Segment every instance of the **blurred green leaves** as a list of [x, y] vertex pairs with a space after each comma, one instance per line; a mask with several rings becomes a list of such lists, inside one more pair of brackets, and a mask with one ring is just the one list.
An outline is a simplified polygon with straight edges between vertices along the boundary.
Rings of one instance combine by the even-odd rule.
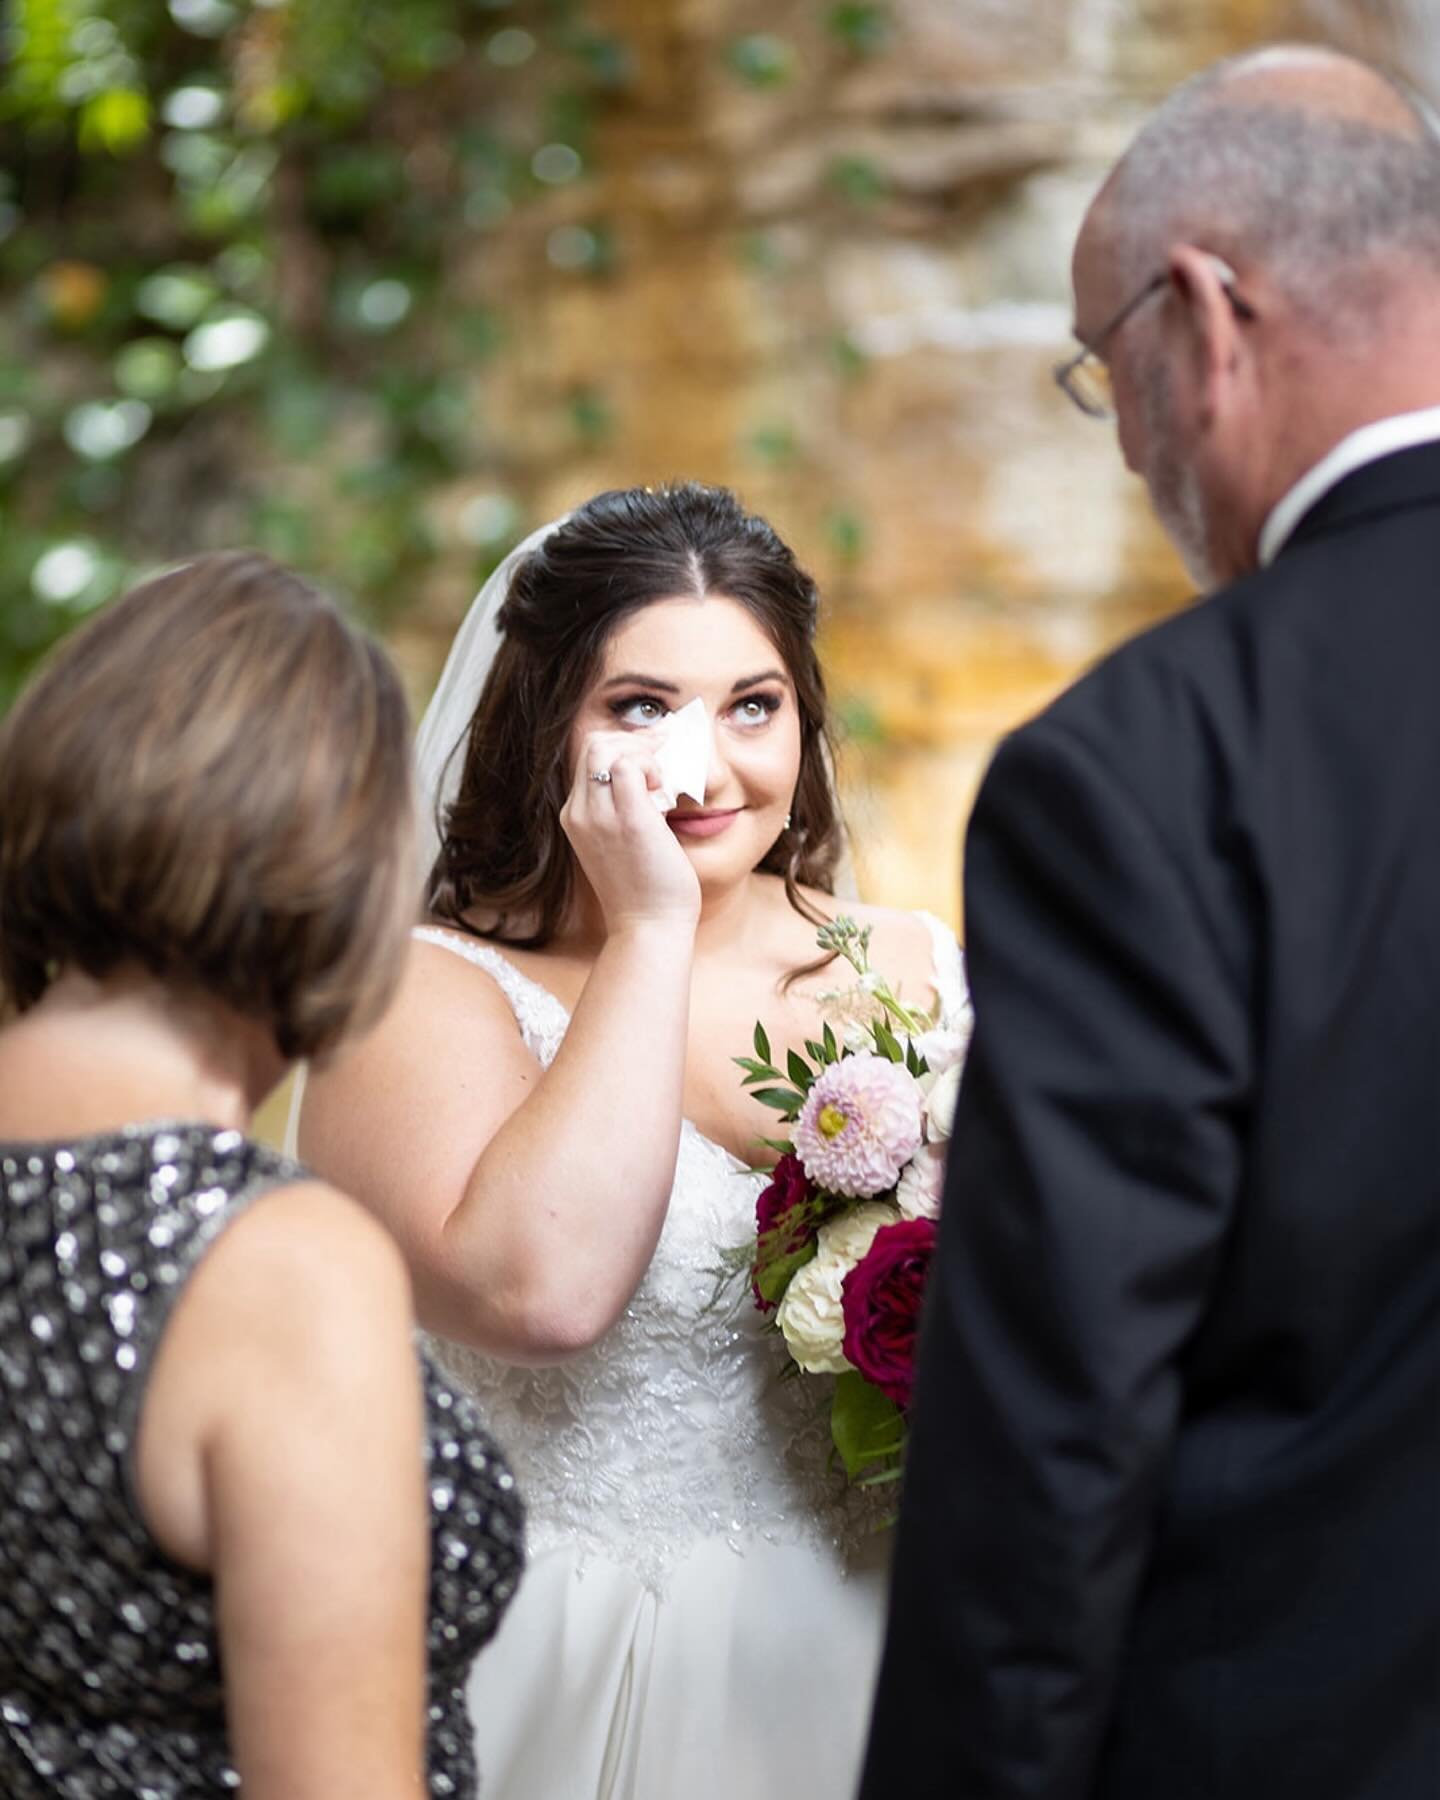
[[791, 80], [796, 70], [796, 56], [793, 46], [783, 39], [770, 33], [754, 33], [734, 40], [728, 47], [727, 59], [732, 70], [741, 80], [756, 88], [769, 88], [783, 86]]
[[875, 0], [841, 0], [828, 8], [827, 27], [832, 36], [850, 52], [859, 56], [870, 56], [884, 49], [890, 40], [894, 28], [890, 7]]
[[[538, 250], [560, 278], [603, 277], [618, 254], [612, 227], [583, 206], [597, 119], [634, 73], [629, 45], [589, 19], [578, 0], [12, 0], [0, 32], [0, 709], [36, 659], [63, 631], [146, 567], [205, 544], [251, 542], [340, 580], [375, 618], [407, 604], [436, 555], [449, 546], [488, 567], [525, 528], [486, 422], [485, 385], [507, 342], [504, 312], [473, 276], [490, 235], [528, 206], [552, 207]], [[593, 448], [615, 429], [606, 395], [582, 383], [557, 403], [572, 441]], [[480, 499], [448, 498], [469, 481]]]
[[[0, 27], [0, 709], [47, 645], [140, 571], [197, 548], [251, 542], [345, 585], [377, 620], [413, 602], [441, 554], [486, 573], [526, 528], [515, 487], [515, 436], [584, 457], [613, 445], [630, 399], [608, 368], [567, 367], [548, 390], [548, 417], [515, 425], [512, 307], [538, 283], [605, 282], [625, 248], [596, 173], [605, 150], [604, 120], [635, 79], [635, 53], [591, 0], [11, 0]], [[755, 28], [724, 43], [709, 72], [757, 116], [807, 105], [816, 70], [841, 76], [893, 36], [892, 8], [875, 0], [822, 0], [789, 34]], [[824, 451], [820, 433], [777, 408], [741, 423], [735, 448], [756, 472], [788, 479]], [[805, 272], [781, 219], [736, 229], [735, 256], [773, 295]], [[885, 200], [885, 172], [863, 156], [838, 154], [823, 168], [830, 209], [840, 216]], [[866, 554], [863, 520], [840, 506], [818, 521], [831, 562], [843, 571]], [[826, 379], [862, 380], [864, 350], [838, 332], [818, 345]]]

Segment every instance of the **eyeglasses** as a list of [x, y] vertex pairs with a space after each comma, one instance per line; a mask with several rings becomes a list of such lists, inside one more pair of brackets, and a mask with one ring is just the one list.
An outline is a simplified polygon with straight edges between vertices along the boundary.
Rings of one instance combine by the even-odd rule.
[[[1102, 354], [1103, 347], [1142, 305], [1168, 287], [1171, 277], [1168, 269], [1152, 277], [1100, 331], [1091, 344], [1082, 346], [1078, 353], [1053, 369], [1054, 379], [1081, 412], [1095, 419], [1112, 419], [1115, 415], [1113, 388], [1110, 369]], [[1236, 273], [1217, 255], [1209, 259], [1216, 269], [1232, 308], [1239, 320], [1253, 321], [1257, 316], [1253, 308], [1235, 289]]]

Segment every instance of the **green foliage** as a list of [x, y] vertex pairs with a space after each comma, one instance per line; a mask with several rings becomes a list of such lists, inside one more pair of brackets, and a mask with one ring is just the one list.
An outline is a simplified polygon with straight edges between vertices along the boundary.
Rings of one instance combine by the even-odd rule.
[[796, 59], [793, 47], [783, 39], [769, 33], [755, 33], [734, 40], [728, 48], [727, 59], [733, 72], [748, 85], [759, 88], [779, 87], [789, 82], [795, 73]]
[[846, 743], [862, 748], [876, 748], [884, 746], [890, 738], [883, 720], [869, 700], [862, 694], [841, 695], [836, 703], [835, 712], [839, 732]]
[[871, 56], [886, 47], [892, 34], [893, 24], [889, 6], [869, 0], [842, 0], [830, 6], [827, 16], [827, 26], [832, 36], [856, 56]]
[[[378, 620], [406, 603], [438, 553], [459, 548], [483, 574], [526, 528], [484, 405], [490, 369], [507, 342], [504, 314], [475, 290], [487, 237], [559, 186], [580, 186], [592, 161], [595, 120], [631, 77], [629, 47], [588, 20], [581, 0], [84, 0], [11, 0], [0, 50], [0, 700], [2, 710], [39, 654], [140, 570], [208, 544], [254, 542], [336, 580]], [[547, 261], [568, 280], [603, 276], [617, 253], [604, 220], [570, 221], [549, 233]], [[605, 394], [587, 386], [557, 400], [561, 422], [585, 446], [603, 442], [614, 428]], [[493, 491], [443, 517], [436, 501], [448, 483], [481, 476]]]
[[884, 173], [871, 159], [857, 155], [841, 155], [832, 159], [828, 171], [829, 184], [834, 192], [845, 202], [858, 208], [869, 207], [885, 197], [888, 190], [888, 183]]
[[867, 544], [867, 529], [863, 517], [851, 508], [836, 508], [827, 513], [824, 522], [826, 537], [836, 557], [841, 563], [854, 564], [861, 560]]
[[901, 1454], [905, 1439], [904, 1419], [895, 1404], [853, 1369], [837, 1376], [831, 1415], [832, 1439], [849, 1476], [853, 1479], [876, 1467], [891, 1462]]
[[[816, 1256], [819, 1241], [813, 1238], [798, 1249], [777, 1254], [769, 1253], [763, 1237], [757, 1247], [757, 1259], [752, 1278], [762, 1298], [771, 1305], [777, 1305], [783, 1298], [793, 1276]], [[785, 1229], [765, 1235], [788, 1239], [794, 1227], [787, 1218]]]
[[784, 421], [772, 421], [759, 425], [749, 434], [747, 448], [757, 461], [771, 467], [784, 467], [796, 462], [800, 452], [800, 445], [794, 430]]

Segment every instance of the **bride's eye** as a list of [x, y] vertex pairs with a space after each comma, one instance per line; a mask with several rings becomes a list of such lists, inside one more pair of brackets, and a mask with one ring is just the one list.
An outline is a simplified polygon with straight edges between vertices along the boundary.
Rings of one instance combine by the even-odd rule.
[[611, 711], [621, 723], [639, 726], [653, 726], [666, 716], [669, 709], [659, 700], [653, 697], [640, 695], [617, 700], [611, 703]]
[[765, 724], [778, 710], [782, 703], [781, 695], [772, 693], [750, 694], [736, 702], [732, 710], [732, 716], [736, 723], [744, 727], [751, 728]]

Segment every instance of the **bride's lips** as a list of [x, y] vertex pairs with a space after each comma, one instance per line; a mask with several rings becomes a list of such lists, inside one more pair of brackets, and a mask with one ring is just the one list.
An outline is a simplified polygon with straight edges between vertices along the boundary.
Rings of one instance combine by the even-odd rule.
[[738, 816], [741, 808], [722, 811], [712, 811], [670, 812], [667, 816], [667, 823], [676, 834], [688, 838], [707, 838], [723, 833]]

